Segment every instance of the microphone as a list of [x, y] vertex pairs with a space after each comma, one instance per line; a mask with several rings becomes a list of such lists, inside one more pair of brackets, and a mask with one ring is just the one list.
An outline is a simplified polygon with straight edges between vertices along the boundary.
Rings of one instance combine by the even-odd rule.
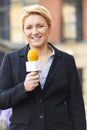
[[40, 61], [38, 59], [39, 55], [38, 57], [38, 51], [36, 49], [32, 49], [28, 51], [27, 57], [28, 61], [26, 63], [26, 72], [39, 71], [40, 69]]

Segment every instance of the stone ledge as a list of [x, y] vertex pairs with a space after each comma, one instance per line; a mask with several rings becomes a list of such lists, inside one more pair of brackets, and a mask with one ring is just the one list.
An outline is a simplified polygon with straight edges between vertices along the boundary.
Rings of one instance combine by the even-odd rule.
[[17, 49], [22, 47], [23, 45], [24, 47], [24, 44], [20, 44], [14, 43], [8, 40], [6, 40], [0, 39], [0, 51], [7, 52], [8, 51]]

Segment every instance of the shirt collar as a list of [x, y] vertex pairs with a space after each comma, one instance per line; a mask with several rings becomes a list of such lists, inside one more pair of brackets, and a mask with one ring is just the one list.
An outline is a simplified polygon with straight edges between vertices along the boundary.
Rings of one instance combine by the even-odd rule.
[[50, 45], [48, 45], [48, 46], [52, 52], [51, 56], [50, 57], [55, 55], [55, 52], [52, 46]]

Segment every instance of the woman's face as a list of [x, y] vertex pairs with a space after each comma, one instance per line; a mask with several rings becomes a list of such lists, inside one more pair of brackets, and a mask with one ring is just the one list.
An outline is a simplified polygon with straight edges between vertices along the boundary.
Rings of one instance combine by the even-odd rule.
[[35, 14], [33, 15], [28, 16], [30, 17], [25, 18], [24, 23], [24, 33], [28, 42], [29, 42], [30, 46], [30, 47], [35, 48], [36, 47], [37, 48], [42, 47], [46, 45], [47, 45], [48, 37], [50, 31], [50, 27], [48, 25], [46, 21], [42, 16]]

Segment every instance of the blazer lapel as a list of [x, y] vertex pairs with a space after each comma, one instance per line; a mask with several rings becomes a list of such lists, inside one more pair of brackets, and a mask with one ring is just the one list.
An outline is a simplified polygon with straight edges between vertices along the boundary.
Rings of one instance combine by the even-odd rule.
[[60, 66], [61, 68], [62, 60], [62, 55], [61, 51], [56, 51], [56, 48], [55, 50], [55, 55], [51, 66], [49, 72], [44, 86], [44, 90], [46, 90], [50, 87], [47, 87], [48, 85], [49, 84], [56, 73], [57, 68], [59, 70], [57, 72], [59, 73], [60, 70], [61, 72]]

